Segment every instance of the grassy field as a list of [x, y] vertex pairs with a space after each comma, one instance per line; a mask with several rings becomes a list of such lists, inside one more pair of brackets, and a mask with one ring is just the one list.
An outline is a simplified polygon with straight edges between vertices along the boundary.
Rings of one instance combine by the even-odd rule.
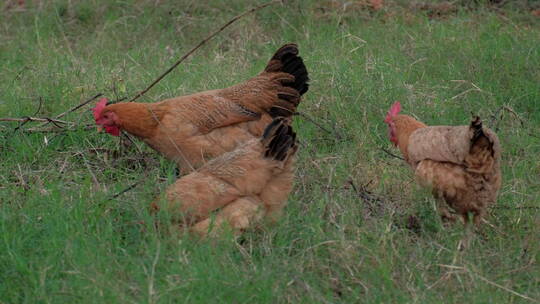
[[[175, 179], [174, 166], [139, 142], [129, 145], [85, 126], [94, 122], [88, 105], [61, 118], [73, 123], [65, 132], [28, 132], [39, 123], [0, 122], [0, 303], [358, 303], [526, 303], [540, 301], [540, 20], [531, 13], [526, 3], [515, 1], [498, 9], [484, 5], [423, 8], [389, 1], [382, 10], [374, 11], [358, 2], [300, 0], [274, 5], [241, 20], [206, 45], [148, 93], [142, 100], [150, 101], [238, 83], [261, 71], [274, 50], [286, 42], [298, 42], [313, 81], [299, 109], [325, 127], [325, 131], [299, 116], [294, 124], [303, 144], [298, 156], [297, 180], [284, 217], [274, 226], [249, 232], [236, 241], [231, 238], [201, 242], [155, 230], [147, 207], [154, 196]], [[254, 4], [243, 1], [80, 1], [57, 0], [45, 2], [28, 1], [26, 9], [0, 11], [0, 117], [54, 117], [100, 92], [112, 99], [133, 96], [215, 28]], [[462, 225], [444, 227], [438, 218], [431, 194], [415, 185], [412, 173], [405, 163], [384, 151], [397, 153], [388, 140], [383, 117], [394, 100], [401, 100], [404, 110], [429, 124], [467, 124], [474, 112], [498, 132], [503, 148], [503, 185], [498, 204], [490, 210], [488, 219], [465, 252], [455, 250], [464, 233]], [[141, 180], [138, 186], [112, 199], [114, 194]]]

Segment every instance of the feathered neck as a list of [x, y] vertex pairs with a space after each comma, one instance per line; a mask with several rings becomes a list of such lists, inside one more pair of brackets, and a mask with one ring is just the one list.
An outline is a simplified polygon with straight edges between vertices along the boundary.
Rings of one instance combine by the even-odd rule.
[[114, 112], [118, 117], [118, 126], [129, 133], [141, 138], [148, 138], [152, 136], [159, 124], [159, 120], [161, 120], [163, 115], [163, 111], [160, 111], [155, 104], [147, 103], [126, 102], [124, 103], [119, 103], [107, 106], [105, 110]]
[[399, 114], [392, 118], [395, 128], [396, 135], [397, 141], [397, 145], [405, 159], [408, 161], [408, 150], [409, 138], [412, 133], [417, 129], [426, 127], [428, 126], [421, 122], [408, 115]]

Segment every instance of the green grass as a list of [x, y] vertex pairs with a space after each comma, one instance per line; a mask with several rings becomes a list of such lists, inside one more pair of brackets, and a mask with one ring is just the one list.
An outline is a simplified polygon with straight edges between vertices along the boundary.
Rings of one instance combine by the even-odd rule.
[[[83, 128], [93, 122], [89, 105], [62, 118], [76, 124], [70, 132], [48, 133], [21, 131], [39, 125], [32, 122], [15, 131], [17, 123], [0, 123], [0, 303], [120, 303], [169, 302], [192, 303], [443, 303], [529, 303], [522, 295], [540, 302], [540, 110], [540, 22], [518, 1], [497, 10], [482, 5], [433, 19], [426, 12], [391, 2], [381, 11], [375, 12], [339, 1], [288, 1], [244, 18], [206, 45], [143, 97], [148, 101], [231, 85], [259, 72], [275, 49], [285, 42], [298, 42], [313, 81], [299, 109], [342, 136], [328, 133], [298, 116], [294, 124], [303, 144], [298, 156], [297, 181], [281, 222], [262, 231], [249, 231], [239, 240], [225, 239], [200, 242], [155, 230], [146, 206], [174, 177], [174, 167], [141, 143], [127, 147], [115, 138]], [[25, 11], [0, 11], [0, 117], [56, 116], [99, 92], [113, 99], [137, 93], [207, 34], [250, 6], [242, 0], [205, 3], [201, 1], [56, 1], [35, 1]], [[462, 226], [442, 227], [428, 192], [416, 186], [406, 164], [384, 152], [381, 147], [397, 153], [390, 145], [382, 119], [393, 100], [401, 100], [404, 110], [429, 124], [466, 124], [475, 112], [498, 132], [503, 148], [503, 185], [498, 203], [466, 252], [455, 251], [463, 232]], [[349, 180], [371, 192], [376, 199], [364, 202], [348, 184]], [[143, 177], [142, 184], [114, 199], [110, 197]]]

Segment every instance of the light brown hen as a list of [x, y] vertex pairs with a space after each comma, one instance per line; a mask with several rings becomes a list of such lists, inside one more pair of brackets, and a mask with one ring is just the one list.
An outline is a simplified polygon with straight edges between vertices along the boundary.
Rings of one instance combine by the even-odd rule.
[[477, 226], [485, 214], [488, 205], [495, 203], [501, 186], [501, 178], [500, 161], [501, 149], [498, 137], [493, 131], [483, 126], [479, 117], [475, 117], [469, 126], [427, 126], [410, 116], [398, 114], [401, 108], [400, 103], [396, 102], [391, 108], [386, 117], [385, 121], [388, 125], [390, 139], [401, 151], [405, 159], [413, 169], [417, 178], [421, 184], [432, 188], [433, 195], [439, 202], [439, 209], [442, 217], [452, 221], [456, 219], [440, 201], [444, 201], [452, 209], [463, 218], [465, 224], [468, 224], [468, 213], [473, 213], [473, 221]]
[[167, 189], [164, 198], [160, 198], [152, 203], [152, 209], [159, 210], [164, 208], [173, 216], [173, 221], [181, 227], [186, 228], [202, 236], [218, 234], [227, 224], [237, 234], [247, 228], [260, 223], [263, 219], [276, 220], [282, 212], [293, 184], [294, 156], [297, 150], [295, 134], [284, 118], [276, 118], [265, 130], [261, 138], [252, 139], [233, 150], [213, 159], [197, 170], [179, 179]]

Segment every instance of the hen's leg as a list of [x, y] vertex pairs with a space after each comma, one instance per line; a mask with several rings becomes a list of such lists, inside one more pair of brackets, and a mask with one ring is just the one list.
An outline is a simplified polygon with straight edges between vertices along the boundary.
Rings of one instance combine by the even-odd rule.
[[433, 195], [436, 201], [436, 208], [444, 224], [448, 223], [452, 223], [452, 224], [457, 220], [456, 216], [452, 214], [446, 202], [443, 197], [444, 197], [444, 193], [443, 192], [436, 189], [433, 189]]
[[437, 199], [437, 209], [443, 223], [453, 223], [457, 220], [456, 216], [452, 214], [449, 208], [447, 208], [446, 203], [441, 199]]
[[469, 216], [469, 212], [465, 212], [461, 214], [461, 215], [464, 222], [464, 235], [462, 239], [460, 241], [458, 247], [460, 251], [467, 249], [470, 245], [471, 240], [474, 236], [473, 230], [471, 226]]
[[239, 234], [242, 230], [252, 226], [263, 218], [264, 214], [264, 207], [262, 201], [254, 197], [242, 197], [230, 203], [221, 210], [213, 217], [201, 221], [192, 226], [190, 230], [202, 237], [208, 236], [209, 235], [214, 236], [218, 235], [223, 229], [226, 224], [232, 229], [235, 234]]
[[480, 210], [475, 210], [473, 214], [474, 214], [473, 221], [475, 227], [479, 227], [482, 219], [485, 214], [485, 210], [483, 209], [478, 209]]

